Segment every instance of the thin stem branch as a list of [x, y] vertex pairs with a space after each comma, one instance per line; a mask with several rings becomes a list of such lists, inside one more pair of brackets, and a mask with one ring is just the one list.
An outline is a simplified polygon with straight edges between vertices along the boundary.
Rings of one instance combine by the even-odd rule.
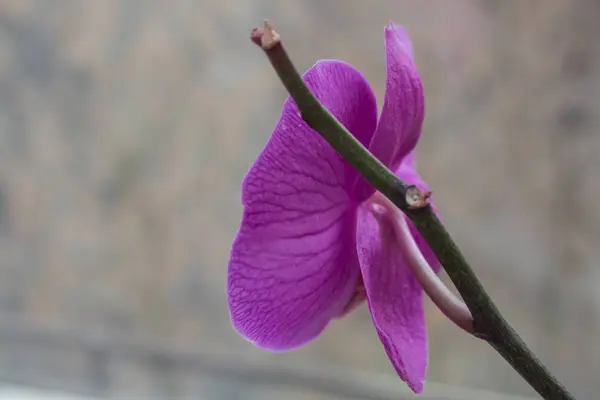
[[474, 319], [475, 334], [489, 343], [543, 398], [555, 400], [561, 399], [574, 400], [573, 396], [566, 390], [527, 347], [520, 337], [502, 316], [447, 231], [433, 212], [427, 201], [427, 194], [422, 194], [413, 186], [407, 184], [398, 178], [369, 152], [340, 122], [324, 108], [307, 87], [285, 51], [279, 37], [266, 21], [263, 28], [252, 30], [251, 39], [264, 50], [273, 67], [287, 90], [296, 103], [305, 122], [318, 133], [369, 181], [371, 185], [388, 198], [409, 217], [436, 255], [464, 300]]
[[404, 214], [387, 198], [377, 191], [372, 197], [372, 202], [383, 207], [387, 213], [391, 214], [393, 222], [393, 227], [399, 243], [407, 259], [409, 267], [427, 295], [445, 316], [466, 332], [471, 334], [475, 334], [472, 315], [465, 303], [451, 292], [431, 267], [421, 252], [412, 235]]

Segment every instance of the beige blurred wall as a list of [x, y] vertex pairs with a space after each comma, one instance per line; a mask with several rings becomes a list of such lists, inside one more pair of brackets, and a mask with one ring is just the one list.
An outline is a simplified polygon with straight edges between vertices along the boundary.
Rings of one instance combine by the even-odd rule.
[[[136, 339], [149, 337], [186, 348], [264, 357], [284, 364], [303, 361], [339, 363], [347, 367], [393, 373], [364, 307], [346, 319], [333, 323], [319, 340], [294, 353], [273, 356], [253, 348], [230, 328], [224, 292], [228, 251], [240, 219], [239, 188], [242, 177], [270, 134], [286, 95], [264, 57], [247, 39], [249, 31], [266, 16], [276, 24], [299, 68], [306, 69], [321, 57], [348, 60], [368, 77], [382, 102], [384, 83], [383, 26], [391, 19], [406, 26], [414, 41], [415, 53], [426, 91], [427, 109], [424, 133], [418, 148], [418, 168], [431, 186], [445, 222], [502, 311], [546, 364], [582, 399], [600, 391], [600, 270], [597, 263], [600, 253], [600, 156], [600, 3], [595, 0], [516, 1], [470, 0], [444, 1], [311, 1], [155, 0], [137, 1], [1, 0], [0, 15], [0, 314], [39, 324], [64, 327], [81, 333], [100, 332]], [[431, 349], [430, 380], [517, 393], [531, 393], [525, 383], [486, 345], [461, 333], [427, 303]], [[147, 384], [133, 378], [124, 387]], [[10, 368], [2, 356], [0, 347], [0, 367]]]

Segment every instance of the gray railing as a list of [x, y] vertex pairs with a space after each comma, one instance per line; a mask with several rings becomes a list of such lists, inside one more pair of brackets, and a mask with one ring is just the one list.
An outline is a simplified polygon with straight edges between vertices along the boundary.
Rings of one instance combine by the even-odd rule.
[[[115, 374], [114, 365], [120, 362], [128, 362], [145, 371], [152, 378], [152, 398], [175, 398], [188, 397], [199, 393], [186, 393], [178, 385], [176, 377], [180, 373], [192, 374], [234, 385], [254, 385], [268, 387], [287, 388], [295, 392], [307, 390], [345, 399], [368, 400], [397, 400], [415, 398], [395, 376], [343, 369], [337, 366], [309, 365], [274, 365], [265, 360], [250, 360], [224, 354], [214, 354], [178, 349], [149, 341], [133, 341], [108, 335], [85, 335], [65, 329], [54, 329], [26, 324], [19, 320], [0, 319], [0, 380], [19, 384], [78, 393], [100, 397], [123, 397], [126, 393], [114, 387]], [[425, 394], [419, 398], [426, 400], [526, 400], [526, 398], [432, 383], [428, 383]]]

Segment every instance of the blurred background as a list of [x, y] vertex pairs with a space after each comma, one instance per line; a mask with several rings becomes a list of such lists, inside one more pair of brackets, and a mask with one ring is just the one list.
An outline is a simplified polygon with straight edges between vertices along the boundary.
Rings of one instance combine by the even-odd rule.
[[[302, 71], [321, 58], [343, 59], [359, 68], [371, 82], [381, 104], [385, 81], [383, 30], [389, 19], [406, 26], [412, 38], [427, 98], [426, 122], [418, 150], [419, 170], [431, 187], [445, 222], [501, 310], [534, 351], [579, 399], [596, 398], [600, 388], [600, 178], [600, 3], [596, 0], [485, 0], [379, 1], [305, 0], [301, 1], [165, 0], [0, 0], [0, 382], [97, 398], [306, 399], [367, 399], [410, 398], [388, 361], [364, 305], [347, 318], [333, 322], [318, 340], [293, 353], [273, 354], [254, 348], [231, 329], [225, 295], [227, 256], [241, 216], [240, 181], [272, 131], [286, 94], [263, 54], [247, 40], [250, 30], [268, 16], [284, 38], [293, 60]], [[425, 399], [509, 399], [511, 395], [535, 396], [529, 387], [489, 346], [460, 332], [426, 300], [431, 357]]]

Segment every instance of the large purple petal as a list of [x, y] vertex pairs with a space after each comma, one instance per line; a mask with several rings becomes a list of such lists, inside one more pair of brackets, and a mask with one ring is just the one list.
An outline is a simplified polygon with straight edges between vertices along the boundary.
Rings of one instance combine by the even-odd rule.
[[[355, 245], [356, 204], [350, 198], [349, 190], [356, 173], [317, 133], [311, 130], [301, 118], [294, 102], [289, 99], [284, 105], [282, 116], [265, 148], [248, 173], [243, 183], [242, 198], [244, 209], [242, 224], [233, 245], [228, 273], [228, 293], [230, 312], [234, 327], [245, 337], [259, 346], [274, 350], [283, 350], [295, 348], [314, 338], [323, 330], [332, 317], [339, 315], [350, 298], [359, 274]], [[303, 75], [308, 85], [325, 106], [350, 130], [362, 141], [368, 140], [376, 125], [376, 107], [374, 97], [366, 81], [356, 70], [344, 63], [336, 61], [321, 61]]]
[[392, 224], [386, 215], [377, 218], [366, 208], [370, 205], [363, 205], [359, 210], [357, 228], [357, 250], [368, 301], [374, 323], [381, 341], [394, 367], [401, 378], [417, 393], [422, 392], [427, 368], [428, 352], [422, 297], [422, 289], [409, 267], [396, 238]]
[[[385, 98], [380, 118], [375, 132], [368, 147], [373, 154], [388, 167], [395, 169], [403, 158], [415, 148], [421, 133], [422, 124], [424, 117], [424, 94], [421, 79], [413, 59], [412, 50], [412, 44], [404, 28], [391, 23], [385, 30], [385, 37], [387, 72]], [[364, 200], [375, 191], [364, 178], [358, 177], [354, 191], [356, 199]]]
[[[411, 151], [401, 162], [394, 172], [403, 181], [410, 185], [414, 185], [425, 191], [429, 191], [429, 187], [423, 180], [416, 170], [416, 165], [414, 151]], [[427, 243], [410, 220], [407, 221], [413, 237], [422, 254], [434, 271], [438, 272], [441, 266], [435, 255]], [[438, 210], [431, 197], [429, 201], [436, 215], [440, 218]]]

